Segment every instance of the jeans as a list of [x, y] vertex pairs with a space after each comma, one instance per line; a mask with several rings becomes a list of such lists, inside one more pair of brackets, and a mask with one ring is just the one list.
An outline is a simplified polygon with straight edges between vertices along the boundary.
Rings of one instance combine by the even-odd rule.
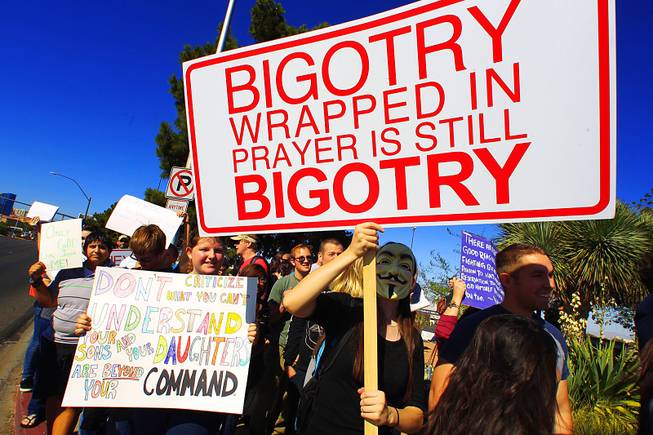
[[50, 319], [44, 319], [40, 316], [43, 309], [36, 301], [34, 304], [34, 328], [33, 335], [25, 353], [24, 361], [21, 379], [33, 379], [35, 374], [37, 365], [40, 339], [42, 333], [50, 324]]

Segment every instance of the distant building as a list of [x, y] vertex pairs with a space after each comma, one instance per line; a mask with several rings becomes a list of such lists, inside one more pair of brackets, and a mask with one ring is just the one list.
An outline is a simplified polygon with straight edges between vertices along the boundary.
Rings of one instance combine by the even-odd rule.
[[2, 193], [0, 196], [0, 215], [4, 215], [7, 216], [11, 215], [16, 197], [16, 195], [12, 193]]

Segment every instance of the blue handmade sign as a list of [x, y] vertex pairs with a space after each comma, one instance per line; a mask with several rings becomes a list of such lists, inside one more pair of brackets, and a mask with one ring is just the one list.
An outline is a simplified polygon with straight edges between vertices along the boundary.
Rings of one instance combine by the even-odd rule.
[[495, 260], [497, 250], [489, 240], [474, 234], [462, 231], [461, 250], [460, 276], [466, 285], [466, 297], [464, 303], [467, 305], [483, 309], [501, 302], [503, 299], [503, 291], [496, 271]]

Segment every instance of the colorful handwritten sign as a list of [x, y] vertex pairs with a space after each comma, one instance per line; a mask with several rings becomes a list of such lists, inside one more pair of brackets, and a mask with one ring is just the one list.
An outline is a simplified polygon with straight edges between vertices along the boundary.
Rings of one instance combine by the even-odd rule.
[[255, 320], [256, 282], [254, 278], [175, 274], [99, 267], [97, 271], [88, 310], [94, 329], [79, 340], [63, 402], [64, 406], [83, 407], [119, 407], [176, 408], [241, 414], [243, 407], [251, 350], [247, 335], [247, 324]]
[[81, 229], [82, 219], [74, 219], [42, 224], [39, 251], [39, 260], [45, 264], [48, 271], [52, 271], [82, 266], [83, 261], [82, 250]]
[[499, 303], [503, 300], [503, 290], [496, 271], [495, 257], [497, 250], [490, 241], [477, 235], [462, 231], [460, 275], [466, 286], [466, 296], [464, 304], [483, 309]]

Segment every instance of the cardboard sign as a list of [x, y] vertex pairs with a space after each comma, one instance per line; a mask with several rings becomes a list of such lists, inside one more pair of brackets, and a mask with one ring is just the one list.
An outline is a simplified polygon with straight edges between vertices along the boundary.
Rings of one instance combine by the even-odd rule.
[[615, 200], [615, 63], [614, 1], [610, 0], [554, 0], [444, 1], [423, 1], [353, 22], [198, 59], [184, 63], [187, 116], [193, 163], [199, 227], [204, 234], [287, 231], [349, 227], [369, 219], [387, 226], [598, 218], [613, 216]]
[[26, 217], [31, 218], [38, 217], [41, 222], [48, 222], [52, 221], [59, 208], [58, 206], [53, 205], [36, 201], [34, 201], [27, 214]]
[[166, 208], [175, 212], [182, 212], [186, 213], [188, 209], [188, 207], [189, 201], [185, 200], [181, 200], [167, 199], [166, 202]]
[[129, 249], [113, 249], [110, 254], [110, 258], [113, 263], [115, 266], [119, 266], [124, 259], [130, 257], [131, 253], [133, 252]]
[[460, 278], [466, 283], [466, 295], [463, 304], [483, 309], [502, 302], [503, 298], [503, 290], [496, 271], [496, 267], [495, 258], [498, 251], [490, 241], [480, 236], [462, 231], [461, 250]]
[[175, 408], [241, 414], [243, 407], [251, 350], [247, 335], [248, 323], [255, 320], [256, 278], [174, 274], [98, 267], [88, 310], [94, 329], [79, 340], [63, 402], [64, 406], [93, 407]]
[[192, 170], [187, 168], [179, 167], [172, 167], [171, 170], [166, 192], [166, 198], [174, 199], [178, 200], [183, 199], [189, 201], [193, 199], [193, 183]]
[[81, 234], [82, 226], [82, 219], [74, 219], [42, 224], [39, 248], [39, 261], [43, 262], [49, 272], [56, 271], [63, 269], [81, 267], [83, 263]]
[[137, 228], [143, 225], [154, 224], [158, 225], [165, 234], [168, 246], [172, 242], [177, 231], [182, 222], [182, 218], [178, 217], [175, 212], [129, 195], [124, 195], [117, 204], [107, 222], [106, 227], [117, 232], [131, 236]]

